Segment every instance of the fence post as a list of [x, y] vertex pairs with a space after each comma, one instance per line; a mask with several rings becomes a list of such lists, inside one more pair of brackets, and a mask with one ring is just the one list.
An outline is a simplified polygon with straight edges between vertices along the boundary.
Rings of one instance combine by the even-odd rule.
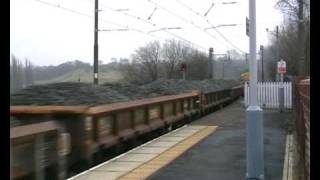
[[284, 108], [284, 90], [283, 79], [283, 75], [281, 72], [280, 77], [280, 81], [279, 96], [279, 107], [280, 113], [282, 113]]
[[289, 83], [287, 82], [286, 81], [284, 88], [285, 88], [284, 95], [284, 107], [286, 108], [290, 107], [287, 105], [289, 105], [289, 101], [288, 103], [289, 97], [288, 99], [289, 94], [288, 91], [289, 87]]
[[270, 85], [270, 97], [271, 103], [271, 107], [274, 108], [274, 99], [273, 101], [274, 93], [274, 87], [273, 87], [271, 82], [269, 83]]
[[274, 108], [273, 107], [273, 98], [272, 100], [273, 94], [273, 89], [271, 81], [269, 84], [270, 94], [269, 92], [270, 98], [269, 96], [270, 100], [270, 107]]
[[257, 86], [257, 103], [259, 106], [261, 101], [260, 96], [260, 84], [258, 81]]
[[266, 90], [265, 86], [266, 88], [266, 84], [264, 81], [262, 84], [263, 93], [262, 91], [263, 95], [263, 108], [267, 107], [266, 106]]
[[278, 103], [279, 101], [279, 90], [280, 84], [277, 82], [276, 81], [274, 88], [274, 107], [276, 107], [280, 104]]
[[292, 94], [293, 94], [292, 82], [290, 82], [290, 108], [293, 108], [293, 102], [292, 104], [293, 99], [291, 98], [293, 98]]

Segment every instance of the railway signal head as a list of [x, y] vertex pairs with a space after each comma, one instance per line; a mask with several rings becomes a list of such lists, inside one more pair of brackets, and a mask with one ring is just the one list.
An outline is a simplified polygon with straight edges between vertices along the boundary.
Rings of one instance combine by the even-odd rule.
[[183, 72], [186, 72], [186, 65], [187, 64], [183, 63], [182, 62], [180, 70]]
[[260, 50], [263, 51], [264, 50], [264, 46], [262, 45], [260, 45]]

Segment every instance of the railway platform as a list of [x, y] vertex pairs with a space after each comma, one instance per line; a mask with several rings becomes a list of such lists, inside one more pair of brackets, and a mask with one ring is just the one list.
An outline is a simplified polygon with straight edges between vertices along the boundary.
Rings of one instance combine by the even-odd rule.
[[[106, 180], [110, 179], [143, 179], [162, 180], [181, 179], [185, 180], [208, 179], [230, 180], [239, 179], [245, 179], [246, 167], [246, 158], [245, 109], [243, 100], [239, 100], [234, 103], [222, 109], [201, 118], [189, 124], [153, 140], [134, 149], [88, 170], [69, 179], [77, 180], [82, 179], [93, 179], [97, 180], [102, 179]], [[264, 145], [265, 167], [265, 179], [269, 179], [278, 180], [282, 179], [283, 166], [285, 154], [286, 134], [286, 124], [291, 117], [291, 112], [280, 113], [275, 110], [264, 110]]]

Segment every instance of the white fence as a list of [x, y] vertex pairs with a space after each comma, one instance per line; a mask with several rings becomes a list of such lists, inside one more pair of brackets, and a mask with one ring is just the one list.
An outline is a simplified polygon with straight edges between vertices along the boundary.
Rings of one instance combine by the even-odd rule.
[[[261, 108], [279, 108], [279, 106], [278, 91], [280, 86], [280, 82], [258, 82], [258, 103]], [[283, 83], [284, 87], [284, 107], [287, 108], [292, 108], [292, 83], [290, 82], [285, 82]], [[248, 106], [249, 102], [249, 87], [247, 82], [246, 81], [244, 88], [245, 101], [245, 105]]]

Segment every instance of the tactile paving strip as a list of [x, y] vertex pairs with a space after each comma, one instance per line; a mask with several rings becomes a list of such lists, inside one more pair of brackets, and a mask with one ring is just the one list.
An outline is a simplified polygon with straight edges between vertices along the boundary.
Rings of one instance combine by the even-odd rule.
[[181, 155], [190, 148], [215, 131], [217, 127], [218, 126], [209, 126], [204, 129], [187, 138], [173, 147], [151, 160], [142, 165], [125, 175], [119, 178], [120, 180], [139, 179], [145, 179], [152, 175], [154, 173], [174, 160]]

